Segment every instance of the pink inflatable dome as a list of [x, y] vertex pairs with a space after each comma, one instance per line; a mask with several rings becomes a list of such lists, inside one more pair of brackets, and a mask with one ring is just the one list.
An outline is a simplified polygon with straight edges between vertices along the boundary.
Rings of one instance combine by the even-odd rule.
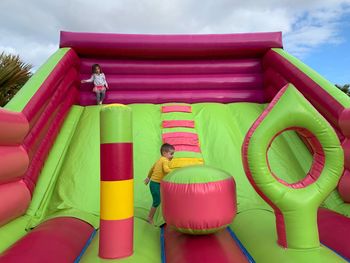
[[168, 225], [183, 233], [194, 234], [206, 234], [213, 233], [225, 227], [232, 222], [237, 210], [236, 203], [235, 180], [228, 174], [221, 170], [206, 166], [191, 166], [174, 171], [165, 177], [161, 183], [161, 192], [163, 215], [165, 220]]

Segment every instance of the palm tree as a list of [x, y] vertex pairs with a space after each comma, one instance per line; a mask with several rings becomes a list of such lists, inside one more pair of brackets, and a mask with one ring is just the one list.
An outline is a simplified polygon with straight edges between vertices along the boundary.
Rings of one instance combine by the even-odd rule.
[[334, 85], [342, 91], [349, 96], [350, 96], [350, 84], [341, 85], [337, 84]]
[[18, 55], [6, 54], [3, 51], [0, 55], [0, 106], [4, 106], [18, 91], [27, 81], [32, 75], [31, 71], [32, 65], [23, 62]]

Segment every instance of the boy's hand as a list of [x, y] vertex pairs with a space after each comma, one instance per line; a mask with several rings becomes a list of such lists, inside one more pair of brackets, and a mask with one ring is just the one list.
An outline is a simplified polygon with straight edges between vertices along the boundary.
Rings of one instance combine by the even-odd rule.
[[148, 184], [150, 180], [150, 178], [148, 177], [144, 180], [144, 184], [147, 185], [148, 185]]

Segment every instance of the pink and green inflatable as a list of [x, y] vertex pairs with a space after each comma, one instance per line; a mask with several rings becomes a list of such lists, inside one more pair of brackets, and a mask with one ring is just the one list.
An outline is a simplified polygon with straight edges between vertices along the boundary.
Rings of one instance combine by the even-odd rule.
[[162, 210], [164, 218], [167, 224], [181, 232], [191, 234], [208, 234], [213, 233], [229, 225], [232, 221], [236, 213], [236, 195], [234, 179], [230, 175], [223, 171], [206, 166], [199, 165], [195, 165], [176, 170], [169, 174], [161, 183]]
[[[322, 76], [284, 50], [281, 32], [201, 35], [158, 35], [61, 32], [59, 48], [37, 71], [11, 101], [0, 110], [0, 262], [106, 262], [99, 255], [99, 239], [103, 239], [104, 247], [115, 257], [133, 254], [121, 259], [113, 259], [108, 262], [200, 263], [256, 262], [260, 263], [303, 262], [333, 263], [350, 262], [350, 99]], [[149, 189], [143, 182], [151, 166], [159, 157], [159, 149], [164, 140], [172, 140], [178, 150], [175, 154], [174, 165], [205, 164], [178, 169], [162, 182], [163, 202], [155, 217], [155, 227], [146, 222], [152, 201]], [[112, 119], [100, 127], [101, 106], [96, 106], [91, 83], [79, 83], [91, 75], [91, 64], [100, 64], [109, 84], [105, 104], [124, 104], [132, 117], [126, 122]], [[122, 247], [115, 247], [108, 240], [123, 240], [128, 241], [127, 253], [115, 254]], [[124, 136], [112, 141], [100, 140], [114, 129]], [[100, 222], [113, 226], [100, 231]], [[199, 234], [189, 235], [173, 229]], [[111, 202], [113, 196], [118, 197], [118, 203]]]

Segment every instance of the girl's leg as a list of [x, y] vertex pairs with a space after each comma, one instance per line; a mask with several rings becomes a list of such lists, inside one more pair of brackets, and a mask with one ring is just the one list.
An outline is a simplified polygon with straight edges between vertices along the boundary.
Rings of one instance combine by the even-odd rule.
[[99, 105], [101, 100], [101, 95], [100, 90], [99, 92], [97, 89], [96, 94], [97, 105]]
[[105, 97], [106, 90], [104, 89], [105, 90], [101, 90], [100, 97], [101, 105]]

